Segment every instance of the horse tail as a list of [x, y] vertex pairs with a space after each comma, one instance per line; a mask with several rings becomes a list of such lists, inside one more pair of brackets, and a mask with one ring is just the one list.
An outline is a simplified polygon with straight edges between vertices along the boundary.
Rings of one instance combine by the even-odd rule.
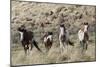
[[74, 43], [69, 40], [68, 43], [73, 46], [74, 46]]
[[42, 52], [40, 48], [38, 47], [38, 43], [34, 40], [33, 39], [33, 43], [36, 48], [41, 52]]

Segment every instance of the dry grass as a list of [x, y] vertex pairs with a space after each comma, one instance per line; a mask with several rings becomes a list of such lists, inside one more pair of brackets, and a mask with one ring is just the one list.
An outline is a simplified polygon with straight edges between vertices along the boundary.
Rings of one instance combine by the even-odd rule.
[[[96, 22], [95, 15], [95, 6], [88, 6], [74, 5], [58, 4], [42, 3], [30, 2], [26, 2], [12, 1], [12, 5], [11, 12], [12, 10], [11, 25], [11, 57], [12, 65], [23, 65], [36, 64], [40, 64], [57, 63], [70, 62], [87, 61], [95, 61], [95, 26]], [[17, 29], [17, 28], [24, 23], [27, 28], [28, 29], [33, 31], [35, 36], [35, 39], [39, 42], [38, 44], [41, 49], [42, 49], [43, 53], [41, 53], [34, 47], [30, 54], [27, 56], [25, 56], [23, 49], [19, 40], [19, 35]], [[70, 38], [74, 43], [75, 46], [69, 46], [71, 45], [67, 45], [62, 54], [60, 51], [58, 38], [58, 34], [59, 30], [58, 31], [59, 24], [62, 20], [64, 22], [66, 27], [70, 32]], [[88, 22], [90, 26], [89, 30], [90, 40], [89, 42], [87, 51], [83, 53], [81, 53], [81, 50], [78, 39], [77, 34], [78, 31], [81, 26], [80, 25], [84, 22]], [[49, 52], [45, 52], [46, 49], [45, 48], [43, 42], [42, 44], [41, 36], [45, 33], [42, 33], [47, 31], [52, 31], [54, 35], [53, 36], [54, 42], [52, 47]], [[41, 22], [45, 24], [44, 31], [40, 26]], [[53, 15], [49, 15], [51, 10], [52, 11], [55, 13]], [[51, 24], [46, 24], [48, 22]], [[64, 16], [61, 16], [62, 15]]]

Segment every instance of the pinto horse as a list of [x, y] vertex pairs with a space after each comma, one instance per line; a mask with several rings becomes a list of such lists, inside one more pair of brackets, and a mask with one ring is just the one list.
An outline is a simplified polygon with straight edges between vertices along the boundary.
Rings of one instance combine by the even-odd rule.
[[47, 32], [43, 37], [44, 42], [46, 50], [49, 51], [52, 46], [53, 40], [53, 35], [52, 37], [53, 33], [51, 32]]
[[88, 32], [88, 27], [89, 27], [88, 23], [84, 23], [84, 26], [82, 27], [81, 28], [78, 32], [78, 37], [80, 42], [81, 48], [82, 46], [82, 51], [85, 50], [87, 50], [89, 37]]
[[20, 34], [20, 40], [22, 44], [22, 45], [24, 48], [25, 53], [26, 55], [28, 51], [31, 50], [32, 50], [33, 46], [33, 43], [35, 47], [40, 51], [41, 51], [37, 44], [37, 43], [34, 38], [33, 36], [33, 32], [31, 31], [26, 30], [24, 25], [22, 25], [22, 26], [18, 28], [18, 30]]
[[65, 44], [69, 45], [67, 44], [69, 44], [73, 46], [75, 45], [69, 40], [69, 31], [67, 30], [66, 29], [64, 25], [65, 24], [61, 24], [60, 26], [60, 30], [59, 37], [60, 44], [61, 52], [65, 47], [66, 45]]

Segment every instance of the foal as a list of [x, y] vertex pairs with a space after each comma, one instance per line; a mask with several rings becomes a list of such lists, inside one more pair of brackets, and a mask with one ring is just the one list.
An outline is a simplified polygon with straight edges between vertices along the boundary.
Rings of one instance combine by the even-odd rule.
[[25, 53], [26, 55], [28, 51], [31, 50], [32, 50], [33, 46], [33, 43], [35, 47], [40, 51], [41, 51], [37, 44], [37, 43], [33, 37], [33, 32], [31, 31], [26, 30], [24, 25], [22, 25], [22, 26], [18, 28], [18, 30], [20, 34], [20, 40], [22, 44], [22, 45], [24, 48]]
[[49, 32], [45, 34], [43, 38], [44, 38], [44, 42], [46, 50], [49, 51], [52, 46], [53, 40], [53, 36], [52, 38], [53, 34], [52, 32]]
[[73, 46], [75, 46], [73, 44], [69, 39], [69, 31], [67, 30], [66, 29], [64, 25], [65, 24], [61, 24], [60, 26], [60, 30], [59, 37], [60, 45], [61, 51], [65, 48], [65, 44], [69, 45], [67, 44], [69, 44]]
[[84, 23], [84, 26], [82, 27], [81, 28], [78, 32], [78, 37], [80, 42], [81, 48], [82, 46], [82, 51], [85, 50], [87, 50], [89, 37], [88, 34], [88, 23]]

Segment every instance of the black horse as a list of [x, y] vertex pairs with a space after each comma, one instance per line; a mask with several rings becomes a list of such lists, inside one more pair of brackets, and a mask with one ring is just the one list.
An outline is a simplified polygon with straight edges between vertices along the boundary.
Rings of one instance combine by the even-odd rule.
[[26, 30], [25, 26], [23, 24], [22, 26], [18, 28], [18, 30], [20, 33], [20, 38], [21, 36], [20, 42], [21, 40], [22, 45], [24, 48], [25, 54], [27, 54], [27, 51], [32, 50], [33, 46], [33, 43], [35, 47], [40, 51], [41, 51], [37, 44], [38, 44], [35, 40], [33, 34], [33, 32], [31, 31]]

